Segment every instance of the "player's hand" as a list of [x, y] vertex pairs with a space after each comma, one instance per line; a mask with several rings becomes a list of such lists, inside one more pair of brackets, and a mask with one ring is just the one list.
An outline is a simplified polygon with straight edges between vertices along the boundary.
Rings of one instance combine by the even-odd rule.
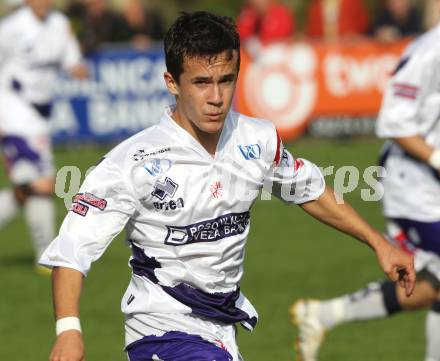
[[69, 330], [64, 332], [63, 332], [58, 336], [56, 340], [49, 358], [49, 361], [85, 361], [83, 339], [81, 333], [76, 330]]
[[81, 79], [83, 80], [88, 78], [89, 76], [89, 71], [88, 67], [84, 64], [80, 64], [70, 69], [69, 72], [71, 77], [77, 79]]
[[414, 260], [412, 255], [407, 253], [384, 241], [376, 252], [381, 267], [391, 280], [398, 283], [400, 287], [404, 288], [407, 296], [409, 297], [412, 293], [415, 286], [416, 276], [414, 266]]

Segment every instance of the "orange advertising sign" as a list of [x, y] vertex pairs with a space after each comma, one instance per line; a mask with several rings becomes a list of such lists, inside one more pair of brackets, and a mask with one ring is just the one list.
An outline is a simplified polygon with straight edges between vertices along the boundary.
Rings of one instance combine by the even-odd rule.
[[249, 115], [274, 121], [282, 137], [286, 140], [293, 139], [302, 133], [311, 119], [318, 116], [346, 115], [357, 116], [378, 114], [382, 96], [388, 78], [395, 67], [407, 41], [390, 44], [383, 44], [372, 41], [363, 41], [346, 44], [330, 44], [299, 42], [288, 44], [276, 44], [265, 47], [256, 59], [243, 54], [236, 100], [236, 107], [238, 111]]

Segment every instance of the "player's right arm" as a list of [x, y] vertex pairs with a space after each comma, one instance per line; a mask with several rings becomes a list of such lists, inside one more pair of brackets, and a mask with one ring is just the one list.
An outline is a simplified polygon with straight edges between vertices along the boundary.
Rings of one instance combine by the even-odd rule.
[[[54, 267], [52, 275], [53, 295], [54, 311], [56, 320], [60, 320], [69, 317], [75, 317], [79, 319], [79, 304], [83, 280], [83, 274], [76, 270], [65, 267]], [[84, 360], [84, 347], [82, 335], [79, 330], [71, 329], [60, 333], [57, 337], [49, 358], [50, 361], [80, 361]]]
[[[56, 321], [69, 317], [79, 317], [79, 308], [81, 291], [83, 279], [89, 271], [93, 262], [99, 259], [111, 242], [123, 229], [136, 210], [135, 195], [125, 172], [111, 160], [106, 158], [89, 174], [81, 187], [80, 192], [74, 197], [72, 206], [62, 225], [58, 236], [43, 253], [39, 263], [53, 268], [53, 296]], [[83, 341], [80, 332], [75, 331], [75, 320], [69, 319], [74, 322], [57, 322], [58, 336], [52, 350], [50, 361], [79, 361], [84, 359]], [[66, 330], [60, 334], [60, 329]]]

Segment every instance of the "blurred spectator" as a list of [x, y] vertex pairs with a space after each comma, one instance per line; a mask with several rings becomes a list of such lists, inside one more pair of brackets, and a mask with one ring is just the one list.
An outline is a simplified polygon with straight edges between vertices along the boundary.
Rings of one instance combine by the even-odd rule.
[[438, 24], [440, 20], [440, 0], [425, 0], [425, 4], [424, 25], [425, 29], [430, 29]]
[[75, 2], [69, 6], [66, 12], [69, 17], [78, 36], [84, 54], [89, 54], [98, 48], [104, 43], [113, 42], [121, 42], [127, 39], [125, 32], [126, 27], [124, 18], [110, 9], [106, 0], [82, 0], [79, 2]]
[[328, 41], [333, 41], [344, 37], [363, 34], [367, 31], [369, 19], [367, 10], [362, 0], [314, 0], [309, 9], [307, 27], [307, 34], [312, 37], [318, 37]]
[[416, 35], [422, 31], [422, 22], [421, 15], [416, 7], [411, 4], [410, 0], [386, 0], [382, 10], [379, 14], [373, 28], [373, 33], [378, 40], [387, 42], [396, 40], [402, 37], [407, 36]]
[[20, 7], [24, 5], [24, 0], [0, 0], [0, 18], [12, 12]]
[[245, 6], [242, 10], [237, 20], [237, 28], [241, 39], [244, 46], [248, 48], [251, 52], [255, 52], [258, 48], [260, 44], [266, 44], [274, 41], [278, 41], [290, 38], [294, 32], [295, 24], [293, 12], [290, 8], [285, 5], [280, 3], [276, 0], [248, 0]]
[[4, 4], [9, 8], [16, 8], [24, 4], [24, 0], [4, 0]]
[[126, 24], [125, 34], [128, 38], [126, 40], [131, 42], [134, 47], [141, 49], [146, 49], [151, 46], [152, 43], [163, 39], [164, 33], [164, 24], [162, 16], [157, 9], [150, 7], [145, 8], [140, 0], [126, 0], [123, 7], [123, 14], [126, 21], [125, 26]]
[[[6, 174], [11, 186], [0, 189], [0, 203], [2, 207], [0, 214], [0, 228], [18, 216], [21, 208], [31, 235], [37, 260], [55, 236], [55, 206], [53, 200], [56, 170], [53, 160], [49, 121], [60, 69], [73, 77], [84, 78], [88, 72], [82, 61], [78, 43], [72, 32], [67, 18], [61, 13], [54, 10], [52, 6], [53, 0], [27, 0], [23, 6], [1, 20], [0, 25], [0, 56], [1, 60], [0, 73], [0, 152], [3, 153], [7, 170]], [[36, 266], [38, 272], [48, 273], [42, 267]]]

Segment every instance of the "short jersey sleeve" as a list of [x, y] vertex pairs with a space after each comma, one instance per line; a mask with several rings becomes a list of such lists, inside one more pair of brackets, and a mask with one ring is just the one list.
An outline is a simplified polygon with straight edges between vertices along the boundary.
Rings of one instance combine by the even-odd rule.
[[301, 204], [318, 199], [324, 191], [325, 187], [325, 180], [319, 168], [313, 163], [305, 159], [299, 158], [295, 159], [284, 146], [277, 133], [276, 136], [277, 139], [272, 167], [270, 169], [266, 177], [265, 184], [265, 189], [278, 198], [288, 203]]
[[109, 160], [104, 159], [88, 176], [81, 187], [79, 192], [73, 199], [72, 205], [61, 227], [59, 234], [42, 255], [39, 263], [48, 267], [61, 266], [75, 269], [86, 275], [90, 268], [92, 262], [98, 259], [103, 253], [110, 243], [124, 228], [126, 224], [135, 211], [135, 200], [130, 189], [119, 168]]
[[[420, 134], [425, 127], [424, 123], [432, 121], [429, 119], [439, 113], [437, 109], [440, 102], [440, 94], [438, 94], [439, 66], [438, 56], [434, 50], [425, 52], [421, 50], [411, 52], [404, 54], [386, 88], [381, 108], [376, 125], [376, 132], [379, 137], [386, 138], [406, 137]], [[432, 106], [428, 105], [431, 101]], [[424, 114], [426, 112], [432, 114]]]

